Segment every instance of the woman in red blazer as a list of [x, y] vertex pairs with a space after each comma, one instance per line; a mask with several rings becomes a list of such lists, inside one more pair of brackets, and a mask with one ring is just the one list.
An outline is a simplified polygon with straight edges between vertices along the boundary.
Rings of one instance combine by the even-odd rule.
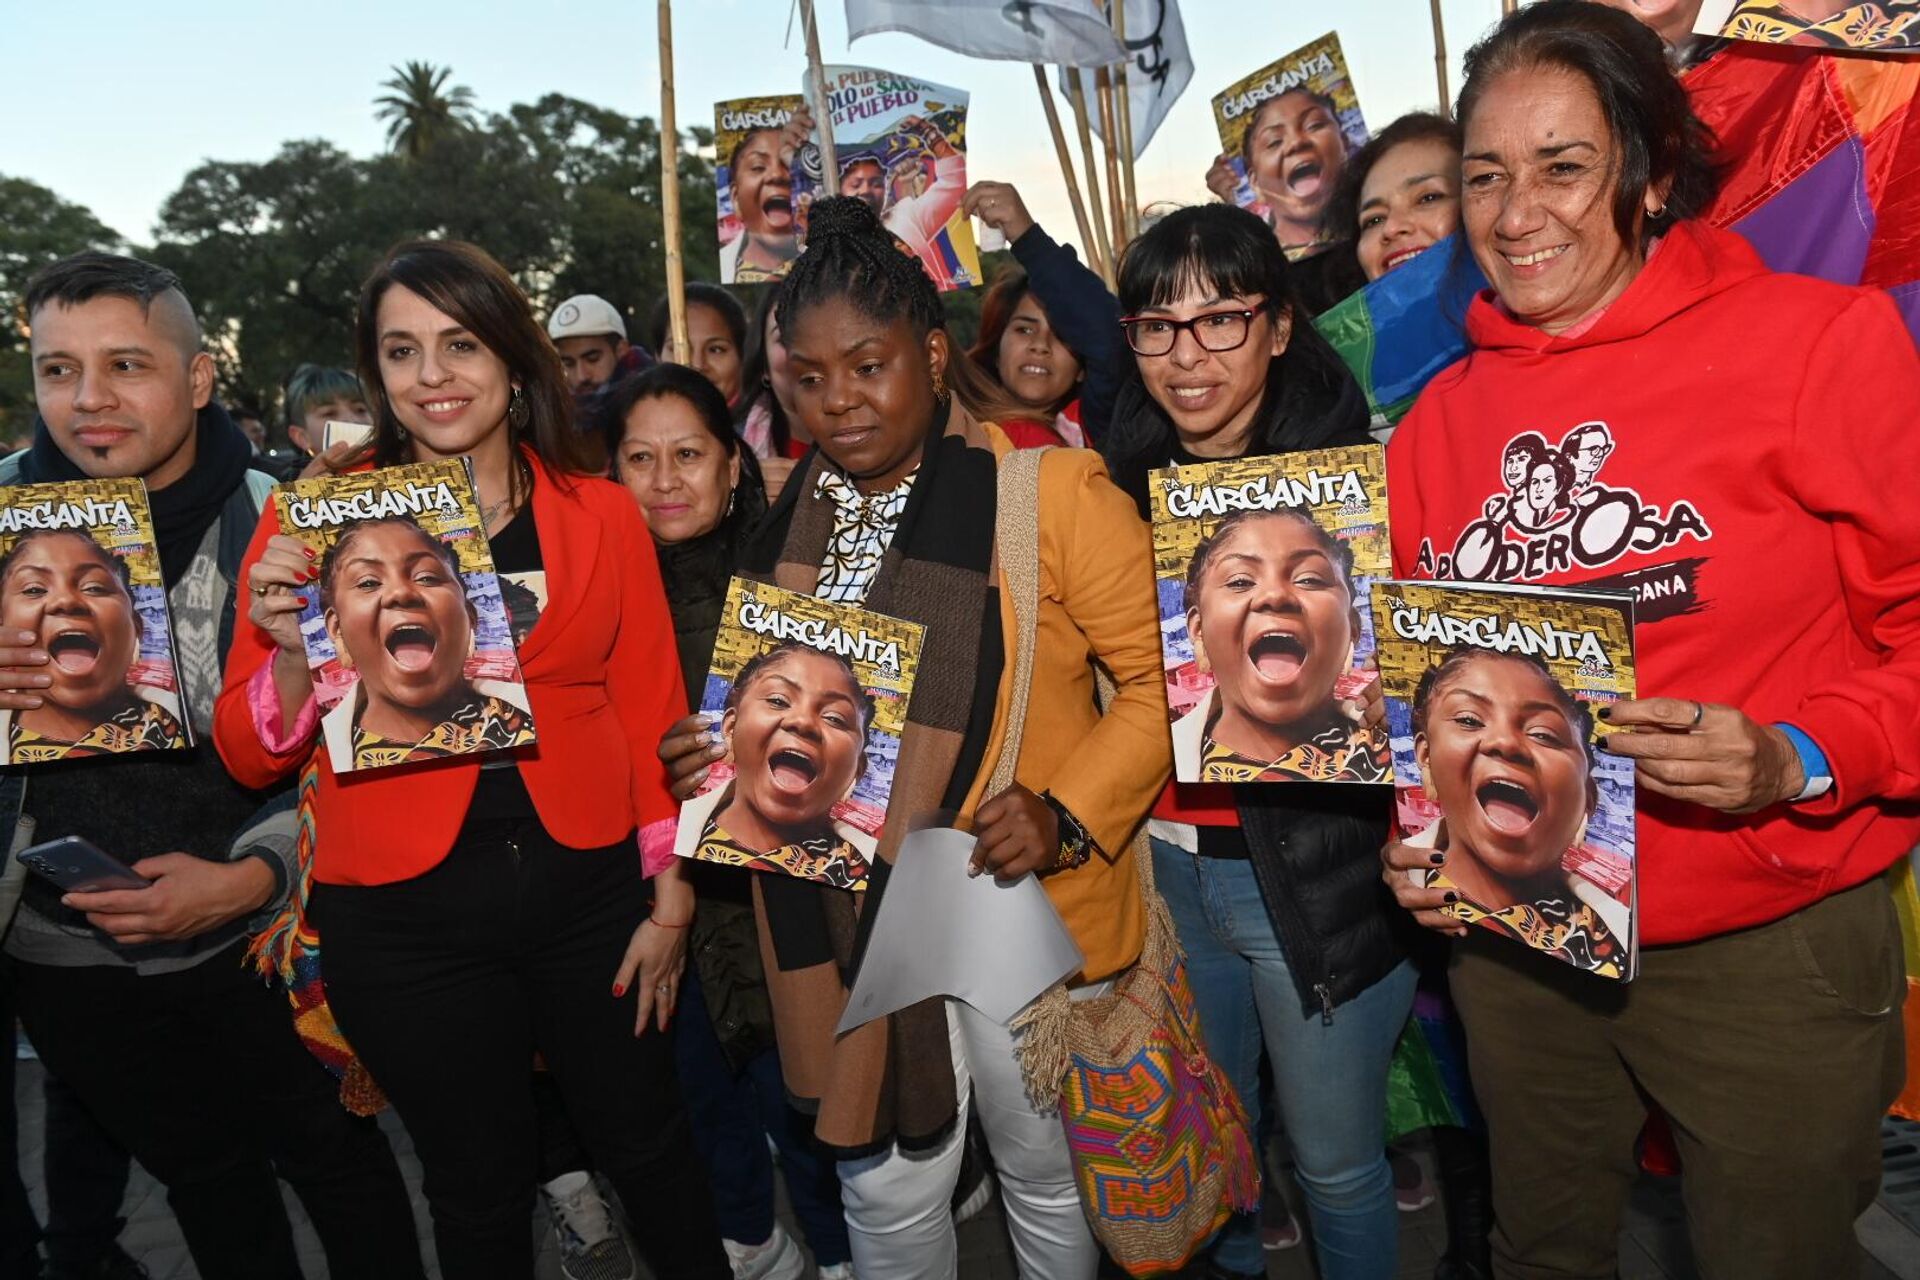
[[[498, 571], [545, 606], [513, 621], [538, 742], [511, 752], [451, 757], [352, 774], [320, 769], [310, 918], [324, 941], [326, 991], [341, 1029], [404, 1119], [422, 1161], [443, 1275], [526, 1280], [533, 1273], [528, 1221], [535, 1163], [535, 1121], [527, 1068], [539, 1053], [597, 1164], [621, 1196], [649, 1268], [658, 1277], [727, 1277], [704, 1181], [695, 1168], [664, 1029], [673, 1008], [693, 902], [672, 858], [654, 875], [650, 907], [636, 831], [676, 815], [652, 746], [685, 709], [673, 635], [648, 531], [626, 491], [600, 477], [586, 439], [574, 432], [560, 360], [511, 277], [481, 250], [460, 243], [420, 241], [397, 246], [366, 283], [358, 309], [359, 374], [377, 415], [373, 458], [381, 465], [467, 456]], [[279, 534], [273, 509], [264, 513], [245, 567], [248, 617], [238, 624], [215, 728], [218, 750], [237, 779], [261, 787], [293, 775], [315, 750], [317, 714], [296, 616], [319, 571], [300, 544]]]

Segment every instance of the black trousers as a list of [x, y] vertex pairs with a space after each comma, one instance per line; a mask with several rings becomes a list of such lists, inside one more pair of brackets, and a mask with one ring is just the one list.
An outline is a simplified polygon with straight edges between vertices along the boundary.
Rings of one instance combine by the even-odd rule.
[[331, 1275], [421, 1280], [423, 1270], [408, 1197], [392, 1152], [374, 1121], [352, 1116], [341, 1107], [333, 1077], [299, 1044], [285, 999], [242, 968], [237, 946], [182, 972], [146, 977], [122, 967], [13, 966], [20, 1017], [48, 1069], [77, 1094], [90, 1114], [162, 1184], [199, 1271], [206, 1280], [275, 1280], [301, 1277], [276, 1173], [288, 1181], [302, 1200], [325, 1249]]
[[677, 1089], [670, 1039], [655, 1029], [635, 1037], [636, 992], [616, 1000], [609, 991], [629, 939], [648, 908], [637, 847], [631, 839], [597, 851], [558, 846], [535, 818], [469, 821], [446, 860], [421, 877], [378, 887], [315, 884], [310, 906], [319, 935], [328, 996], [341, 1029], [405, 1121], [421, 1161], [442, 1273], [463, 1280], [526, 1280], [533, 1275], [532, 1215], [537, 1125], [530, 1068], [540, 1054], [595, 1167], [617, 1190], [646, 1264], [657, 1280], [727, 1280], [730, 1275]]

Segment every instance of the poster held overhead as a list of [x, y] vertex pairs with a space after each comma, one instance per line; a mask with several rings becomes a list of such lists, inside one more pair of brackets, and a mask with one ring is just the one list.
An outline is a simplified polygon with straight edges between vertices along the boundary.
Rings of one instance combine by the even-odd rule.
[[781, 147], [783, 131], [805, 100], [797, 94], [726, 100], [715, 105], [716, 196], [721, 284], [755, 284], [784, 278], [799, 253], [798, 225], [795, 217], [791, 166]]
[[1229, 156], [1237, 181], [1233, 201], [1267, 219], [1291, 257], [1311, 253], [1329, 238], [1323, 221], [1345, 171], [1348, 157], [1366, 143], [1369, 134], [1337, 34], [1329, 33], [1227, 87], [1211, 101], [1223, 151]]
[[[868, 67], [825, 66], [817, 83], [812, 69], [803, 83], [807, 99], [827, 104], [827, 121], [814, 112], [819, 148], [802, 151], [794, 178], [803, 245], [807, 210], [814, 200], [835, 195], [858, 197], [870, 204], [885, 226], [913, 252], [942, 291], [982, 284], [982, 273], [970, 221], [961, 207], [967, 186], [965, 155], [968, 93]], [[826, 153], [824, 129], [830, 129], [835, 151], [831, 158]]]

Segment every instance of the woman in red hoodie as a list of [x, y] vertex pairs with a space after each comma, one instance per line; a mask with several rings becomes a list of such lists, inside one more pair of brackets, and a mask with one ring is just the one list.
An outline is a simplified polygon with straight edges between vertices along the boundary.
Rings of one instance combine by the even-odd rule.
[[[1800, 1278], [1854, 1273], [1853, 1223], [1879, 1187], [1878, 1120], [1901, 1083], [1900, 940], [1882, 871], [1915, 844], [1920, 765], [1920, 507], [1881, 481], [1919, 474], [1920, 361], [1887, 296], [1768, 271], [1743, 239], [1693, 220], [1714, 195], [1710, 137], [1663, 66], [1660, 42], [1626, 14], [1575, 0], [1547, 0], [1518, 12], [1470, 54], [1463, 97], [1465, 240], [1492, 284], [1468, 316], [1475, 352], [1431, 384], [1389, 448], [1396, 570], [1407, 576], [1624, 588], [1636, 593], [1641, 700], [1612, 707], [1609, 746], [1638, 762], [1642, 968], [1631, 986], [1604, 983], [1479, 932], [1456, 943], [1452, 988], [1468, 1030], [1474, 1083], [1493, 1135], [1497, 1274], [1610, 1277], [1646, 1098], [1671, 1117], [1683, 1166], [1689, 1222], [1702, 1274]], [[1466, 935], [1437, 911], [1445, 891], [1411, 888], [1406, 871], [1444, 861], [1444, 853], [1389, 844], [1386, 880], [1424, 924]], [[1532, 432], [1551, 468], [1502, 468], [1508, 444]]]

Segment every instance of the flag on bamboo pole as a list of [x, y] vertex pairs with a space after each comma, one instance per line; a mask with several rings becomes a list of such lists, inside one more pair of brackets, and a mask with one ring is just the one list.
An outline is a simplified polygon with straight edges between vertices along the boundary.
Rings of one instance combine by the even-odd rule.
[[1095, 0], [846, 0], [849, 41], [878, 32], [901, 31], [970, 57], [1086, 67], [1104, 66], [1119, 61], [1125, 55]]
[[[1190, 83], [1194, 68], [1177, 0], [1124, 0], [1125, 58], [1134, 145], [1134, 159], [1141, 157], [1170, 109]], [[1097, 113], [1090, 112], [1090, 125], [1096, 135], [1102, 136]], [[1059, 90], [1063, 97], [1069, 93], [1064, 69], [1059, 77]]]

